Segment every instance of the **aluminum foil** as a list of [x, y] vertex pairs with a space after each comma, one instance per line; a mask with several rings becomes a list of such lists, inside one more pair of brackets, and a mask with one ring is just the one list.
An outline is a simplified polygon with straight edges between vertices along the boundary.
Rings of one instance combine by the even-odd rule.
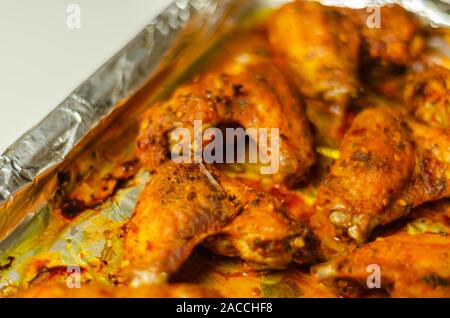
[[[174, 59], [190, 49], [185, 44], [177, 46], [182, 39], [195, 37], [197, 42], [204, 43], [211, 42], [213, 37], [241, 13], [245, 9], [232, 0], [177, 0], [147, 26], [126, 46], [83, 83], [46, 117], [7, 149], [0, 157], [0, 240], [4, 239], [18, 224], [45, 201], [38, 203], [36, 199], [38, 185], [42, 188], [47, 180], [43, 180], [57, 168], [79, 144], [86, 141], [93, 129], [99, 125], [150, 79], [170, 65]], [[47, 189], [50, 195], [52, 189]], [[239, 7], [236, 13], [235, 7]]]
[[[55, 189], [55, 175], [57, 170], [95, 136], [102, 123], [110, 121], [115, 111], [126, 105], [128, 99], [147, 83], [177, 63], [185, 55], [190, 57], [187, 61], [192, 64], [207, 50], [209, 46], [237, 24], [247, 12], [269, 6], [276, 6], [289, 1], [283, 0], [248, 0], [244, 1], [222, 0], [177, 0], [147, 26], [125, 47], [81, 85], [43, 120], [14, 143], [0, 158], [0, 254], [13, 245], [13, 241], [20, 241], [31, 227], [26, 224], [45, 228], [50, 210], [46, 203]], [[450, 27], [449, 5], [440, 1], [416, 0], [322, 0], [322, 4], [357, 8], [396, 3], [422, 17], [433, 26]], [[114, 221], [120, 224], [132, 213], [134, 200], [126, 204], [126, 209], [105, 210], [105, 219], [113, 219], [118, 215], [122, 217]], [[8, 277], [9, 281], [17, 277], [13, 269]], [[137, 190], [130, 189], [133, 200], [137, 197]], [[61, 249], [58, 244], [56, 238], [55, 249]], [[99, 248], [94, 254], [101, 253]], [[8, 235], [14, 231], [15, 236]], [[29, 251], [23, 255], [36, 252]]]

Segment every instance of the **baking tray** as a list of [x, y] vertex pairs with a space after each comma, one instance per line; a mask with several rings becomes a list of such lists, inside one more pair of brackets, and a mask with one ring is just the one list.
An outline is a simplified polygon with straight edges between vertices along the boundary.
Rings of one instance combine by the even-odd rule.
[[[116, 187], [105, 199], [90, 206], [78, 206], [76, 202], [58, 202], [59, 191], [75, 187], [67, 177], [75, 170], [82, 174], [94, 166], [93, 171], [115, 169], [114, 165], [130, 164], [133, 160], [133, 148], [137, 127], [137, 119], [148, 106], [168, 95], [177, 84], [192, 75], [219, 43], [231, 33], [259, 19], [267, 11], [289, 1], [279, 0], [186, 0], [174, 2], [121, 50], [72, 93], [43, 120], [14, 143], [0, 158], [0, 290], [7, 295], [35, 280], [45, 268], [45, 275], [53, 269], [61, 270], [71, 266], [78, 266], [83, 269], [85, 279], [120, 283], [120, 269], [122, 260], [120, 230], [132, 214], [137, 197], [150, 176], [135, 163], [133, 178], [124, 178], [120, 187]], [[417, 14], [434, 27], [450, 27], [450, 17], [447, 13], [448, 5], [442, 2], [426, 1], [405, 1], [323, 0], [322, 4], [360, 8], [365, 6], [396, 3]], [[216, 257], [212, 263], [231, 271], [244, 270], [245, 264]], [[260, 278], [270, 286], [274, 281], [293, 287], [281, 273], [271, 274]], [[69, 221], [56, 216], [62, 209], [76, 218]], [[312, 286], [309, 295], [316, 293], [327, 297], [327, 292]], [[295, 273], [290, 276], [305, 280], [310, 285], [306, 275]], [[212, 274], [196, 281], [220, 279]], [[202, 256], [196, 262], [207, 262], [208, 257]]]

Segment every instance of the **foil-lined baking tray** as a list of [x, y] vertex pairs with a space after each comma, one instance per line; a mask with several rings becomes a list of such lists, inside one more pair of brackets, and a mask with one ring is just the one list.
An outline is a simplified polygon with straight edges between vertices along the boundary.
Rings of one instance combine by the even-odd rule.
[[[268, 8], [279, 6], [287, 0], [178, 0], [173, 3], [151, 23], [142, 30], [132, 41], [82, 84], [41, 122], [25, 134], [6, 151], [0, 158], [0, 289], [14, 288], [27, 280], [26, 273], [31, 271], [23, 266], [31, 266], [27, 260], [38, 255], [41, 261], [46, 261], [46, 268], [77, 265], [87, 270], [90, 276], [100, 280], [105, 279], [104, 275], [98, 275], [99, 260], [105, 261], [101, 273], [118, 271], [121, 261], [121, 240], [110, 240], [132, 214], [138, 194], [149, 177], [144, 171], [140, 171], [127, 186], [120, 190], [110, 199], [94, 209], [87, 209], [70, 224], [56, 224], [52, 219], [52, 199], [61, 181], [60, 172], [70, 166], [86, 153], [104, 143], [114, 144], [116, 139], [125, 138], [134, 128], [125, 123], [135, 122], [139, 115], [153, 102], [168, 94], [178, 81], [189, 74], [221, 39], [260, 12]], [[449, 6], [443, 2], [422, 0], [376, 0], [322, 0], [322, 4], [357, 8], [396, 3], [420, 16], [432, 26], [450, 27]], [[40, 236], [51, 231], [52, 237]], [[134, 139], [128, 137], [128, 147]]]

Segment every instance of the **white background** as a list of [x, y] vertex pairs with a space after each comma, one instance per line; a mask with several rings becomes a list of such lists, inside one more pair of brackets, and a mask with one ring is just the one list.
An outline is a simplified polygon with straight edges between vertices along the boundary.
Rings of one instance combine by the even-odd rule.
[[[170, 4], [171, 0], [0, 0], [0, 154], [19, 137], [42, 119], [79, 85], [82, 81], [88, 77], [110, 57], [122, 47], [163, 9]], [[66, 11], [69, 4], [78, 4], [81, 9], [81, 29], [68, 29], [66, 22], [68, 15]]]

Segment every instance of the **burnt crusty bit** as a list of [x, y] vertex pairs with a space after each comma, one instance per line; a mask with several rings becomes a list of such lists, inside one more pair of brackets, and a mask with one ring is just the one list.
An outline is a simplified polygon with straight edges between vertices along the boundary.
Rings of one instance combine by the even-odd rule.
[[423, 277], [423, 281], [427, 284], [428, 284], [434, 289], [439, 288], [437, 287], [449, 288], [450, 286], [450, 278], [444, 278], [439, 275], [435, 273], [428, 273]]
[[82, 284], [81, 288], [69, 288], [65, 283], [50, 283], [42, 283], [17, 293], [11, 296], [17, 298], [217, 298], [221, 297], [220, 293], [210, 288], [198, 285], [189, 284], [146, 285], [137, 288], [122, 286], [112, 286], [105, 284], [96, 283]]
[[78, 163], [66, 170], [59, 173], [57, 178], [58, 182], [58, 188], [56, 194], [56, 207], [60, 209], [63, 216], [69, 219], [72, 219], [87, 209], [94, 209], [103, 203], [125, 185], [135, 174], [139, 166], [139, 162], [136, 158], [118, 163], [104, 163], [105, 158], [95, 154], [91, 159], [82, 158]]
[[8, 270], [12, 265], [15, 259], [15, 257], [11, 256], [6, 257], [7, 261], [5, 264], [0, 264], [0, 272], [3, 271]]

